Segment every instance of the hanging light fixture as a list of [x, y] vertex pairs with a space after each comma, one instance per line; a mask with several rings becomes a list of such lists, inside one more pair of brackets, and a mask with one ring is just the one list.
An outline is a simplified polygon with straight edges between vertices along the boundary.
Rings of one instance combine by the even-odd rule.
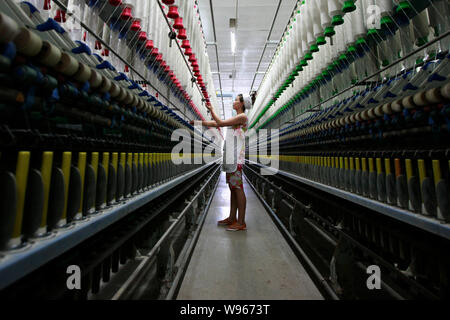
[[231, 47], [232, 55], [235, 55], [236, 45], [235, 32], [233, 31], [232, 30], [230, 35], [231, 37]]

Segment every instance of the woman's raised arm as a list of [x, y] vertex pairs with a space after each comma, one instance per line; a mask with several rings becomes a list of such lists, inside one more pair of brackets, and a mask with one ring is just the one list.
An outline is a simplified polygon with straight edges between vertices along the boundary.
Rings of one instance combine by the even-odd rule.
[[[231, 118], [225, 120], [221, 120], [215, 113], [211, 105], [207, 105], [207, 107], [210, 111], [212, 116], [215, 121], [202, 121], [202, 125], [209, 127], [226, 127], [236, 125], [244, 124], [247, 120], [247, 116], [243, 113]], [[191, 121], [191, 125], [193, 125], [195, 121]]]

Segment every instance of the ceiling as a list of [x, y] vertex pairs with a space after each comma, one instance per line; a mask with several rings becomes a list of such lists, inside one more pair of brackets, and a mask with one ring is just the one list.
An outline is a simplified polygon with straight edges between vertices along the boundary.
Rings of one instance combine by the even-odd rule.
[[[248, 93], [252, 90], [257, 90], [269, 65], [275, 50], [288, 22], [297, 0], [198, 0], [199, 9], [204, 33], [216, 92], [220, 95], [220, 84], [222, 85], [224, 108], [222, 108], [222, 101], [219, 96], [218, 100], [220, 105], [216, 107], [221, 113], [221, 117], [229, 118], [232, 114], [232, 103], [236, 95], [240, 93]], [[236, 29], [236, 45], [235, 56], [232, 55], [230, 18], [237, 18]], [[212, 44], [217, 43], [218, 63], [216, 56], [216, 47]], [[220, 83], [218, 70], [220, 69]]]

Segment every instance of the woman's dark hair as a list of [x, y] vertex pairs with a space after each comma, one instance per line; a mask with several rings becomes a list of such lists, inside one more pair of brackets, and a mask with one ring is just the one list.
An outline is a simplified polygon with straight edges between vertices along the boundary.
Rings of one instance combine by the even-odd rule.
[[253, 105], [255, 104], [257, 93], [256, 91], [252, 91], [250, 95], [251, 96], [252, 104]]
[[[239, 101], [242, 103], [244, 103], [244, 101], [243, 94], [238, 94]], [[242, 106], [242, 111], [245, 112], [245, 105]]]

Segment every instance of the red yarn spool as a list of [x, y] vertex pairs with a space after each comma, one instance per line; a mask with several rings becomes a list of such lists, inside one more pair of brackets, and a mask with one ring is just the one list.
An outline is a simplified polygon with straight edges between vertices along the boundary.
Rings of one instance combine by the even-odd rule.
[[66, 21], [66, 12], [59, 9], [58, 9], [56, 13], [56, 17], [55, 15], [54, 20], [58, 22], [59, 23], [65, 23]]
[[181, 29], [185, 26], [183, 26], [183, 22], [182, 17], [178, 17], [177, 19], [176, 17], [173, 27], [176, 29]]
[[134, 19], [134, 20], [130, 28], [131, 30], [136, 32], [141, 30], [141, 20], [139, 19]]
[[131, 7], [125, 7], [122, 12], [120, 18], [122, 20], [130, 20], [134, 17], [132, 15], [132, 11]]
[[169, 11], [167, 15], [169, 18], [174, 19], [178, 18], [179, 16], [178, 10], [178, 6], [170, 6], [169, 9]]
[[147, 41], [147, 36], [146, 32], [141, 31], [139, 34], [138, 39], [138, 41], [143, 42]]
[[178, 32], [177, 38], [181, 40], [186, 40], [187, 38], [186, 29], [182, 28], [184, 29], [179, 29], [179, 34]]
[[56, 14], [54, 18], [54, 20], [58, 22], [59, 23], [63, 22], [62, 21], [61, 10], [58, 9], [56, 12]]
[[190, 48], [190, 44], [189, 40], [183, 40], [181, 47], [184, 49], [186, 49]]
[[43, 9], [46, 10], [50, 10], [51, 8], [51, 0], [45, 0]]
[[153, 40], [147, 40], [146, 45], [146, 49], [148, 50], [152, 50], [154, 47]]

